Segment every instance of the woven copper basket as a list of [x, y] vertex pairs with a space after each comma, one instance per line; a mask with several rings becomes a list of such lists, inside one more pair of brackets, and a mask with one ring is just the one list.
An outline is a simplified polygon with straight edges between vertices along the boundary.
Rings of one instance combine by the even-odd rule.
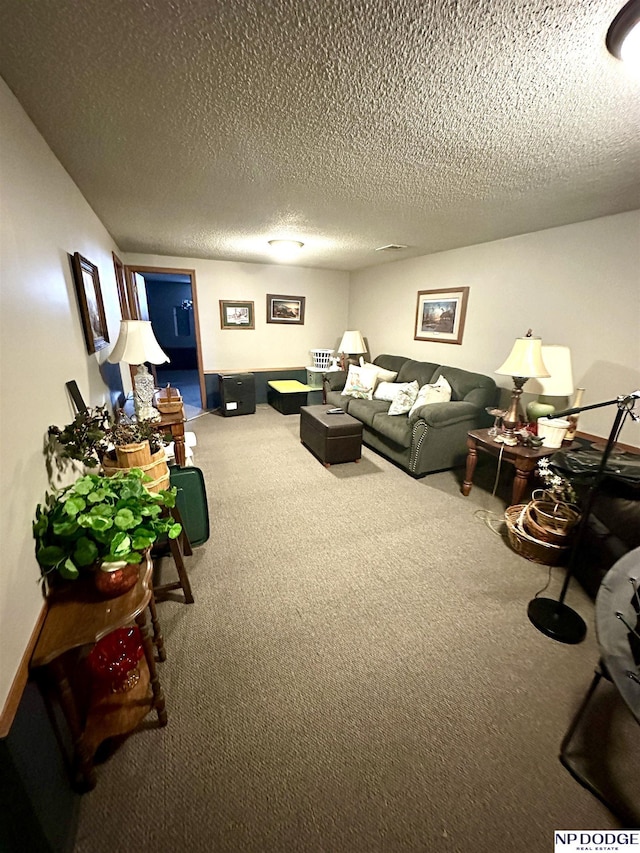
[[550, 566], [559, 565], [568, 555], [569, 547], [565, 545], [559, 545], [543, 541], [528, 533], [524, 526], [524, 518], [527, 505], [517, 504], [507, 508], [505, 512], [508, 540], [510, 545], [514, 551], [527, 559], [537, 563]]
[[579, 511], [574, 506], [568, 504], [538, 500], [532, 500], [527, 504], [524, 512], [523, 527], [530, 535], [542, 541], [561, 546], [569, 544], [574, 528], [580, 517]]

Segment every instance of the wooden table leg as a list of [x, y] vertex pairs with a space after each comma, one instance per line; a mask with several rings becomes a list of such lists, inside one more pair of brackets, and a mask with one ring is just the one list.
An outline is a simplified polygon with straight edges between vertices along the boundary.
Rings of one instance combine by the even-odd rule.
[[183, 430], [174, 436], [174, 452], [176, 463], [179, 467], [184, 467], [186, 463], [186, 451], [184, 431]]
[[537, 460], [527, 459], [521, 459], [517, 456], [514, 462], [516, 472], [512, 489], [512, 505], [521, 503], [526, 489], [528, 485], [530, 475], [534, 469]]
[[161, 726], [167, 725], [168, 719], [165, 704], [165, 699], [164, 695], [157, 672], [152, 642], [147, 622], [146, 612], [144, 609], [136, 618], [136, 623], [140, 629], [145, 657], [149, 669], [151, 685], [153, 693], [153, 705], [157, 712], [159, 722]]
[[461, 488], [461, 491], [464, 496], [468, 496], [471, 490], [473, 478], [477, 462], [477, 446], [475, 440], [470, 438], [467, 440], [468, 452], [466, 466], [465, 479]]
[[82, 778], [84, 788], [88, 790], [95, 788], [97, 779], [95, 770], [93, 766], [93, 758], [86, 746], [83, 737], [82, 729], [74, 697], [62, 659], [60, 657], [52, 661], [51, 666], [58, 688], [61, 707], [67, 721], [72, 738], [74, 753], [74, 763]]

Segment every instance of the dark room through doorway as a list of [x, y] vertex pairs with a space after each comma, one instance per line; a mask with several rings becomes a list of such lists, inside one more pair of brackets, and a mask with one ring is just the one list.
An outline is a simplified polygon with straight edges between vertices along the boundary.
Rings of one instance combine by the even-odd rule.
[[149, 318], [157, 340], [171, 361], [155, 366], [158, 387], [164, 387], [168, 384], [180, 390], [184, 402], [187, 419], [203, 413], [197, 344], [196, 315], [191, 276], [183, 272], [148, 271], [133, 268], [144, 280]]

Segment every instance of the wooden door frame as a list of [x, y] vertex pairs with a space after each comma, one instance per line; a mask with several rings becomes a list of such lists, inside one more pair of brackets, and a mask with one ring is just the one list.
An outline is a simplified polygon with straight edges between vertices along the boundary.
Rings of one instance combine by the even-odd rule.
[[133, 280], [133, 273], [157, 273], [181, 275], [189, 275], [191, 282], [191, 292], [193, 303], [197, 364], [202, 409], [206, 409], [206, 391], [203, 364], [198, 304], [195, 270], [191, 269], [159, 267], [133, 264], [126, 264], [124, 268], [128, 295], [133, 304], [137, 304], [137, 295]]

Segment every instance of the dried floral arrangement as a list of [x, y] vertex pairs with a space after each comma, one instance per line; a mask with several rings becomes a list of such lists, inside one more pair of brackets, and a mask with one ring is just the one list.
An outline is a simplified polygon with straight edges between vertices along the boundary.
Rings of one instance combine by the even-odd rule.
[[577, 503], [577, 496], [574, 488], [571, 482], [565, 477], [555, 471], [551, 466], [548, 458], [543, 458], [538, 461], [536, 471], [536, 475], [544, 484], [543, 488], [546, 494], [550, 499], [561, 502], [573, 504]]

